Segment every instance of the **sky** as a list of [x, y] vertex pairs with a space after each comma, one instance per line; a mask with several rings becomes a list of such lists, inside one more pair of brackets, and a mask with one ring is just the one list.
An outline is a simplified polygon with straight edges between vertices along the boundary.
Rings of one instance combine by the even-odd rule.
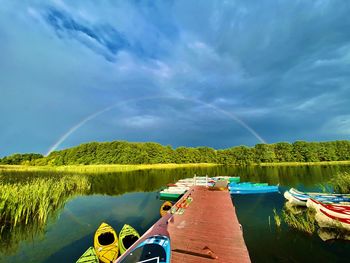
[[54, 149], [61, 149], [92, 141], [152, 141], [171, 146], [208, 146], [220, 149], [238, 145], [252, 146], [260, 142], [273, 143], [281, 141], [293, 142], [297, 140], [320, 141], [350, 139], [350, 2], [338, 0], [274, 0], [194, 1], [190, 0], [136, 1], [90, 1], [86, 0], [68, 1], [14, 1], [0, 1], [0, 156], [16, 153], [35, 152], [45, 154]]

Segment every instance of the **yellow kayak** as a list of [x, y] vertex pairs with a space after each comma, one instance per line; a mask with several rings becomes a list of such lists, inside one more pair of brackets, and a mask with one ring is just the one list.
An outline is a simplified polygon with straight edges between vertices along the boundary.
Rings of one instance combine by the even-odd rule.
[[162, 216], [166, 215], [167, 212], [171, 209], [172, 205], [172, 203], [168, 201], [167, 201], [163, 203], [160, 209], [160, 215]]
[[110, 226], [106, 223], [102, 223], [97, 230], [94, 237], [94, 246], [96, 253], [98, 257], [101, 262], [108, 263], [113, 262], [116, 258], [117, 260], [119, 250], [118, 247], [118, 239], [116, 231]]

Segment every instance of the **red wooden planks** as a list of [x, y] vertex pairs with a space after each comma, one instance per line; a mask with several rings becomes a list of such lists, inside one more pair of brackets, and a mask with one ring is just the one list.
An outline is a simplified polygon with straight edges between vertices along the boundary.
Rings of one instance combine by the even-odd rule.
[[225, 191], [211, 191], [202, 186], [194, 186], [175, 205], [180, 204], [182, 200], [190, 195], [193, 199], [190, 205], [185, 210], [184, 215], [174, 214], [168, 214], [160, 219], [132, 246], [127, 251], [124, 255], [118, 258], [116, 262], [120, 262], [132, 249], [149, 236], [158, 234], [170, 236], [171, 246], [171, 263], [182, 263], [215, 262], [230, 263], [239, 262], [241, 263], [250, 262], [249, 255], [243, 237], [242, 233], [229, 192]]
[[169, 221], [167, 229], [171, 240], [172, 256], [172, 262], [176, 263], [189, 262], [223, 262], [227, 263], [232, 262], [250, 262], [249, 255], [243, 237], [240, 225], [237, 219], [230, 195], [227, 191], [209, 191], [206, 187], [196, 186], [191, 189], [192, 202], [183, 215], [176, 215]]

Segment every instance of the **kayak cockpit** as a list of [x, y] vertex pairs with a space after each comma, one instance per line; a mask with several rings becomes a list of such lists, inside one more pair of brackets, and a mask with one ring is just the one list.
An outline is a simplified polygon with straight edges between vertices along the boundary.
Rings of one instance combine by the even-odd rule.
[[105, 232], [107, 233], [102, 233], [102, 234], [98, 236], [98, 240], [99, 244], [103, 245], [104, 246], [112, 244], [115, 240], [115, 238], [114, 234], [110, 232]]
[[128, 235], [124, 237], [122, 241], [125, 249], [127, 249], [137, 241], [140, 238], [135, 235]]

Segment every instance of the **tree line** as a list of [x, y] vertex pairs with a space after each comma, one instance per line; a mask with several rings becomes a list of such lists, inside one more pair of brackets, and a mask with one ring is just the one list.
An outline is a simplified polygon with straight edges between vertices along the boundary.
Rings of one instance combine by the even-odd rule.
[[218, 150], [208, 147], [179, 147], [175, 149], [170, 146], [164, 146], [160, 144], [151, 142], [141, 143], [135, 143], [123, 141], [103, 142], [94, 142], [82, 144], [78, 146], [53, 152], [49, 155], [45, 157], [40, 154], [16, 154], [0, 159], [0, 164], [54, 165], [55, 166], [63, 165], [96, 164], [148, 164], [171, 163], [209, 163], [245, 165], [264, 163], [293, 162], [307, 162], [330, 161], [337, 161], [350, 160], [350, 141], [344, 141], [318, 142], [313, 142], [297, 141], [293, 143], [282, 142], [271, 144], [257, 144], [253, 147], [239, 146]]

